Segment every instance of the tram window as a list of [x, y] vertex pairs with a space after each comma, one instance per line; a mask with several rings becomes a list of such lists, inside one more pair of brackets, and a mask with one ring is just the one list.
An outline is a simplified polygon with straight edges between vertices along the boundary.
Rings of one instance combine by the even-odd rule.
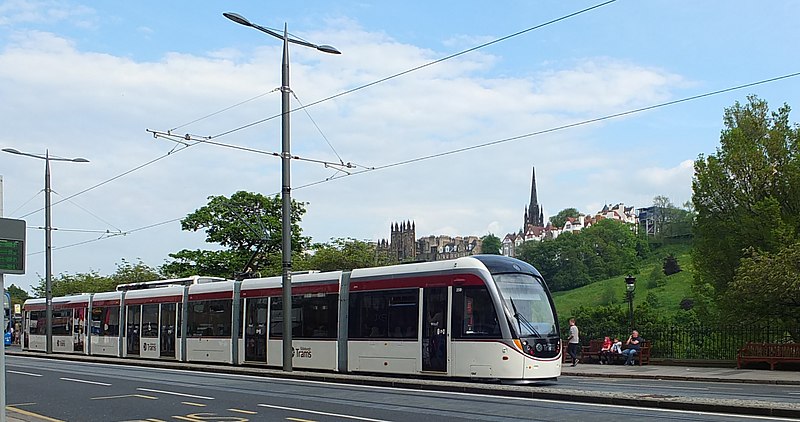
[[119, 309], [118, 305], [113, 307], [102, 307], [92, 308], [91, 323], [91, 331], [92, 335], [107, 336], [119, 336]]
[[45, 311], [31, 311], [30, 314], [29, 330], [31, 335], [46, 335], [46, 318]]
[[486, 287], [455, 287], [453, 298], [453, 338], [500, 338], [501, 334], [494, 305]]
[[[338, 321], [338, 294], [311, 294], [292, 296], [292, 338], [298, 338], [331, 339], [336, 337]], [[273, 296], [270, 317], [270, 339], [282, 338], [283, 328], [283, 311], [282, 298]]]
[[232, 311], [232, 300], [210, 300], [208, 301], [198, 301], [189, 303], [187, 317], [188, 333], [188, 337], [231, 337]]
[[52, 313], [53, 317], [52, 322], [52, 335], [59, 335], [63, 336], [68, 335], [72, 335], [71, 331], [72, 315], [72, 309], [63, 309], [59, 310], [53, 310]]
[[157, 304], [142, 305], [142, 327], [141, 336], [144, 338], [154, 338], [158, 337], [159, 322], [158, 317], [159, 305]]
[[418, 290], [413, 288], [408, 290], [360, 292], [351, 294], [349, 314], [349, 337], [354, 338], [368, 338], [373, 337], [386, 338], [417, 339], [418, 313]]

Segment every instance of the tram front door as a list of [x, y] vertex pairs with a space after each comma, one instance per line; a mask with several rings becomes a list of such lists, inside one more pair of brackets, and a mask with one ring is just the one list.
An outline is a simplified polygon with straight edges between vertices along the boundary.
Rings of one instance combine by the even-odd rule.
[[423, 371], [447, 372], [447, 287], [437, 287], [423, 289], [423, 315], [422, 338], [422, 367]]
[[267, 314], [269, 298], [259, 298], [257, 299], [247, 299], [244, 323], [245, 334], [244, 338], [245, 344], [245, 361], [254, 362], [266, 363], [266, 347], [267, 343], [266, 334]]

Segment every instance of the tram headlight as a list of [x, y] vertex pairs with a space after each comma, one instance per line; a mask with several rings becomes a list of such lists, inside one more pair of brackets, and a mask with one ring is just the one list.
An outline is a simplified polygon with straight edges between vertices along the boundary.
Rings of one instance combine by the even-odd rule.
[[536, 343], [535, 348], [537, 352], [542, 352], [543, 348], [543, 345], [540, 343]]

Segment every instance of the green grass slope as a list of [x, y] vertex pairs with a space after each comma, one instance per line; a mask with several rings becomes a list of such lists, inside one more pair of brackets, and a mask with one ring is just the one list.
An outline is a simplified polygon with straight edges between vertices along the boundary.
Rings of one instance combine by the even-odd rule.
[[[634, 298], [634, 307], [643, 302], [650, 292], [654, 293], [658, 300], [657, 308], [665, 316], [674, 314], [680, 310], [679, 304], [683, 298], [692, 297], [691, 287], [693, 276], [693, 270], [689, 247], [683, 247], [670, 250], [657, 252], [658, 257], [670, 251], [678, 260], [681, 272], [668, 276], [663, 276], [660, 287], [651, 282], [654, 270], [661, 270], [663, 262], [660, 258], [644, 264], [638, 274], [632, 274], [636, 279], [636, 288]], [[627, 306], [626, 288], [624, 276], [603, 280], [572, 290], [552, 293], [560, 321], [570, 317], [575, 309], [581, 306], [586, 306], [590, 307], [617, 304]]]

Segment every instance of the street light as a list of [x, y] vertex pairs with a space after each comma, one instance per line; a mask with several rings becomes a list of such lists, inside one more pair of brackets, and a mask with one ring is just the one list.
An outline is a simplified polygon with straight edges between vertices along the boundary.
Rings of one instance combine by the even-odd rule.
[[629, 304], [629, 309], [630, 331], [632, 332], [634, 328], [633, 300], [634, 295], [636, 278], [630, 275], [625, 278], [627, 297]]
[[51, 224], [50, 175], [50, 161], [64, 161], [84, 163], [90, 161], [83, 158], [63, 158], [51, 157], [47, 149], [45, 155], [26, 153], [10, 148], [4, 148], [2, 151], [9, 153], [31, 157], [45, 160], [45, 249], [46, 297], [46, 354], [52, 354], [52, 293], [51, 289], [52, 281], [52, 243], [51, 234], [52, 228]]
[[284, 30], [282, 35], [277, 32], [253, 23], [237, 13], [222, 13], [225, 17], [239, 24], [254, 28], [283, 41], [282, 72], [282, 149], [281, 153], [282, 161], [282, 256], [283, 322], [283, 371], [292, 371], [292, 329], [291, 262], [291, 212], [290, 179], [290, 98], [288, 44], [289, 42], [312, 48], [331, 54], [342, 54], [335, 48], [328, 45], [318, 45], [288, 37], [288, 25], [284, 24]]

